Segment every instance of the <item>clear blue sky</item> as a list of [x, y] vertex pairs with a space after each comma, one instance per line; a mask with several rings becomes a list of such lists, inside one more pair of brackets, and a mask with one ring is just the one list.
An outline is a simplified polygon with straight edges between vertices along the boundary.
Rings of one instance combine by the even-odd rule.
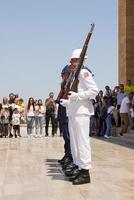
[[118, 0], [34, 0], [1, 0], [0, 3], [0, 75], [0, 101], [3, 96], [7, 96], [9, 92], [19, 93], [20, 97], [24, 97], [26, 99], [31, 96], [35, 98], [41, 98], [45, 99], [48, 95], [49, 91], [53, 91], [57, 94], [59, 90], [60, 80], [60, 73], [62, 69], [69, 61], [73, 49], [81, 47], [90, 28], [90, 24], [94, 21], [96, 25], [88, 49], [88, 59], [85, 64], [92, 70], [95, 75], [95, 79], [100, 89], [103, 89], [105, 85], [109, 85], [112, 87], [117, 84], [118, 70]]

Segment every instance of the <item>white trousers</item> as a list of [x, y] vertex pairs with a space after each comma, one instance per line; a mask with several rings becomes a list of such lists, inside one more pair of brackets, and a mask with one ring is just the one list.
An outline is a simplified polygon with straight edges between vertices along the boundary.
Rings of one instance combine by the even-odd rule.
[[78, 165], [79, 167], [79, 169], [90, 169], [91, 167], [91, 149], [90, 144], [89, 131], [90, 117], [85, 115], [81, 115], [79, 116], [69, 116], [69, 127], [70, 139], [71, 151], [73, 158], [74, 164]]

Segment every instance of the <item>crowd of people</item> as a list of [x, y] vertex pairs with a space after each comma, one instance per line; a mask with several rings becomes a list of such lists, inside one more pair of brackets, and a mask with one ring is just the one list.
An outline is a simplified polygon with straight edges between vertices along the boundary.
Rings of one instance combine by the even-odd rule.
[[120, 133], [120, 137], [121, 136], [128, 132], [129, 125], [132, 130], [134, 130], [134, 86], [132, 85], [130, 80], [128, 80], [128, 83], [125, 87], [122, 83], [118, 86], [116, 86], [112, 91], [109, 86], [106, 86], [104, 92], [101, 90], [96, 98], [96, 100], [93, 100], [93, 103], [95, 112], [93, 116], [91, 116], [91, 127], [90, 134], [93, 135], [103, 136], [108, 139], [109, 138], [116, 133], [112, 132], [112, 127], [121, 127]]
[[[49, 126], [51, 121], [52, 129], [51, 135], [53, 136], [57, 134], [58, 127], [60, 131], [60, 136], [62, 136], [62, 129], [59, 122], [58, 115], [58, 106], [55, 102], [54, 93], [50, 91], [49, 96], [44, 102], [40, 99], [29, 98], [27, 105], [25, 104], [23, 99], [12, 93], [9, 94], [9, 98], [5, 97], [3, 99], [1, 104], [0, 102], [0, 137], [21, 137], [20, 126], [21, 124], [26, 123], [27, 127], [27, 135], [30, 137], [34, 136], [35, 137], [49, 136]], [[122, 136], [128, 131], [128, 127], [134, 131], [134, 87], [129, 79], [126, 87], [122, 84], [116, 86], [113, 90], [108, 86], [105, 87], [105, 91], [100, 90], [98, 95], [97, 95], [95, 100], [91, 100], [94, 106], [94, 115], [91, 116], [90, 127], [90, 136], [102, 136], [108, 139], [115, 133], [112, 133], [112, 127], [121, 127], [120, 136]], [[45, 124], [45, 135], [43, 130]]]
[[4, 97], [1, 104], [0, 105], [0, 137], [7, 137], [14, 138], [21, 137], [21, 133], [20, 129], [22, 123], [27, 125], [27, 136], [30, 137], [40, 137], [44, 136], [43, 129], [45, 123], [45, 134], [46, 138], [49, 134], [48, 133], [49, 124], [51, 119], [52, 129], [52, 136], [54, 136], [57, 132], [57, 124], [58, 124], [56, 115], [57, 109], [57, 107], [54, 98], [54, 93], [50, 91], [49, 97], [44, 102], [40, 99], [35, 99], [31, 97], [29, 99], [27, 104], [25, 104], [23, 99], [13, 93], [10, 93], [8, 98]]

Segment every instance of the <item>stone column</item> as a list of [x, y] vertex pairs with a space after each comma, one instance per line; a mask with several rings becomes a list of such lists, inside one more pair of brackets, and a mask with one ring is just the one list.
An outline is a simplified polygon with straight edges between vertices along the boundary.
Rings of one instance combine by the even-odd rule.
[[134, 0], [119, 0], [119, 82], [123, 82], [125, 84], [128, 79], [132, 80], [132, 81], [134, 85]]

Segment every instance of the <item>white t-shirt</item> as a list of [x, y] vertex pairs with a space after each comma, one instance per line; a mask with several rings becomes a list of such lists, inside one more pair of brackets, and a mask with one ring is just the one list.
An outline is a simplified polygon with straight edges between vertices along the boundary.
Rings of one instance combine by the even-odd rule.
[[42, 117], [43, 117], [45, 113], [45, 109], [43, 105], [41, 106], [36, 105], [35, 108], [35, 116]]
[[124, 99], [122, 101], [120, 109], [120, 113], [129, 113], [129, 108], [127, 104], [131, 103], [130, 102], [130, 101], [128, 97], [124, 97]]
[[134, 117], [134, 109], [132, 108], [131, 107], [130, 112], [131, 117]]
[[27, 116], [30, 117], [34, 117], [35, 116], [33, 107], [32, 104], [27, 112]]
[[19, 125], [20, 123], [20, 114], [19, 113], [17, 114], [13, 113], [12, 118], [12, 124], [15, 125]]
[[122, 92], [118, 92], [117, 95], [117, 105], [121, 105], [122, 100], [127, 96], [127, 94]]
[[5, 108], [9, 108], [9, 105], [7, 104], [2, 104], [2, 108], [4, 109]]
[[107, 110], [107, 114], [113, 114], [113, 111], [112, 110], [116, 108], [113, 106], [109, 106]]

